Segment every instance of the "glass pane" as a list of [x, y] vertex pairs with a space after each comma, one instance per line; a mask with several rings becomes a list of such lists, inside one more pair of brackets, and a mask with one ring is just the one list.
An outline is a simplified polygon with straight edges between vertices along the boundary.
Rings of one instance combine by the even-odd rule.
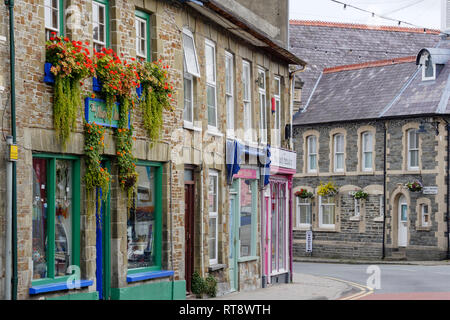
[[401, 221], [407, 221], [407, 206], [406, 204], [402, 204], [401, 207]]
[[208, 235], [209, 255], [209, 259], [217, 259], [216, 245], [217, 237], [216, 233], [217, 223], [217, 218], [213, 217], [209, 217], [209, 231]]
[[434, 76], [434, 72], [433, 65], [431, 62], [431, 58], [429, 58], [429, 62], [425, 67], [425, 77], [432, 77]]
[[277, 254], [277, 240], [276, 242], [277, 236], [277, 226], [278, 218], [277, 220], [278, 212], [278, 208], [277, 204], [278, 200], [278, 186], [277, 184], [273, 184], [272, 193], [272, 203], [271, 230], [271, 251], [272, 271], [276, 270], [277, 262], [276, 256]]
[[311, 166], [309, 167], [311, 170], [315, 170], [316, 168], [316, 155], [310, 155], [309, 159], [310, 159], [309, 165]]
[[56, 160], [56, 177], [55, 200], [56, 215], [55, 220], [55, 276], [62, 276], [66, 274], [67, 269], [71, 263], [72, 247], [71, 238], [72, 240], [72, 166], [70, 161], [60, 160]]
[[285, 196], [286, 185], [281, 183], [280, 188], [279, 205], [278, 220], [279, 218], [278, 227], [279, 227], [278, 234], [278, 240], [279, 244], [278, 245], [279, 249], [278, 250], [278, 256], [279, 262], [278, 269], [285, 269], [286, 243], [285, 239], [286, 235], [286, 194]]
[[146, 37], [146, 22], [140, 20], [140, 37], [145, 39]]
[[230, 197], [230, 201], [229, 214], [230, 212], [229, 219], [229, 249], [230, 253], [229, 258], [232, 259], [233, 259], [235, 255], [234, 239], [234, 232], [233, 234], [234, 228], [233, 230], [234, 224], [234, 206], [235, 200], [234, 196], [232, 196]]
[[416, 130], [410, 130], [409, 133], [409, 145], [410, 149], [417, 149], [418, 147], [418, 135]]
[[325, 224], [334, 224], [334, 205], [323, 205], [323, 212], [322, 223]]
[[58, 28], [58, 11], [59, 10], [55, 9], [53, 10], [52, 11], [52, 27], [56, 29]]
[[372, 152], [365, 152], [364, 155], [364, 169], [372, 169]]
[[336, 154], [336, 169], [343, 169], [343, 163], [344, 155], [342, 154]]
[[308, 141], [309, 153], [314, 154], [316, 153], [316, 137], [314, 136], [310, 136], [312, 137], [309, 137]]
[[48, 7], [45, 7], [45, 26], [50, 28], [53, 27], [52, 20], [52, 9]]
[[233, 98], [234, 97], [226, 95], [227, 113], [227, 128], [230, 129], [234, 129], [234, 107]]
[[[281, 109], [280, 102], [279, 100], [276, 100], [276, 110], [275, 114], [276, 118], [275, 123], [275, 128], [279, 130], [280, 128], [281, 121], [280, 120]], [[278, 132], [277, 135], [278, 139], [282, 138], [281, 137], [281, 132]]]
[[252, 187], [257, 180], [244, 179], [240, 179], [240, 186], [241, 190], [240, 195], [240, 231], [239, 235], [240, 243], [240, 257], [250, 256], [252, 253], [252, 241], [251, 243], [253, 225], [252, 214], [255, 204], [253, 203], [252, 192]]
[[99, 20], [98, 20], [100, 24], [104, 24], [105, 22], [105, 8], [103, 6], [99, 6], [99, 12], [98, 14]]
[[227, 56], [225, 62], [226, 71], [225, 76], [226, 74], [226, 93], [231, 94], [233, 93], [233, 68], [232, 61], [233, 61], [232, 57]]
[[205, 48], [206, 72], [206, 81], [209, 83], [215, 83], [215, 73], [214, 62], [215, 64], [214, 57], [214, 47], [210, 46], [211, 45], [206, 45]]
[[47, 163], [45, 159], [33, 159], [33, 185], [32, 230], [32, 247], [33, 279], [39, 279], [47, 277], [47, 228]]
[[193, 170], [184, 170], [184, 181], [193, 181]]
[[266, 129], [267, 128], [266, 113], [266, 98], [265, 94], [260, 94], [260, 103], [261, 121], [261, 127], [262, 129]]
[[243, 63], [243, 77], [242, 81], [243, 81], [244, 100], [249, 100], [250, 98], [250, 71], [249, 66], [246, 62], [244, 65]]
[[372, 151], [372, 134], [370, 133], [365, 133], [363, 136], [363, 151], [366, 152]]
[[207, 95], [208, 115], [208, 124], [212, 126], [216, 126], [216, 110], [215, 91], [215, 87], [209, 86], [207, 86]]
[[275, 95], [280, 96], [280, 79], [275, 79]]
[[192, 96], [192, 80], [187, 78], [184, 78], [184, 119], [191, 122], [193, 121], [192, 116], [192, 100], [191, 102]]
[[146, 56], [146, 43], [145, 38], [142, 38], [140, 41], [140, 50], [139, 54], [143, 56]]
[[99, 41], [103, 43], [105, 42], [105, 26], [102, 24], [100, 24], [99, 27]]
[[183, 33], [183, 42], [185, 61], [187, 69], [187, 72], [193, 74], [199, 74], [199, 69], [197, 63], [194, 47], [194, 42], [193, 38]]
[[258, 72], [258, 87], [262, 89], [265, 89], [265, 72]]
[[336, 135], [335, 138], [335, 151], [338, 152], [344, 152], [343, 147], [343, 136], [341, 135]]
[[98, 24], [99, 20], [99, 6], [97, 4], [93, 3], [93, 22], [94, 24]]
[[137, 192], [134, 194], [133, 205], [130, 209], [129, 216], [127, 221], [128, 257], [128, 269], [147, 267], [153, 266], [157, 264], [156, 257], [155, 239], [156, 223], [156, 214], [155, 207], [156, 203], [155, 194], [155, 185], [154, 168], [145, 166], [137, 166], [136, 169], [139, 175], [137, 185]]
[[210, 175], [209, 192], [209, 212], [217, 212], [217, 176]]
[[418, 150], [412, 150], [414, 151], [410, 151], [410, 167], [418, 167]]
[[99, 40], [99, 27], [98, 25], [94, 25], [93, 28], [93, 39], [95, 40]]

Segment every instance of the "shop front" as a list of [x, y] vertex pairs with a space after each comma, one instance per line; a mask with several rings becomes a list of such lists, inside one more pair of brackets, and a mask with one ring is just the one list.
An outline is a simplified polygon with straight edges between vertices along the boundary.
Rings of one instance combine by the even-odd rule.
[[296, 170], [296, 153], [288, 150], [272, 148], [271, 153], [270, 174], [269, 183], [262, 192], [262, 207], [263, 235], [262, 239], [263, 255], [263, 285], [278, 283], [286, 283], [290, 282], [292, 273], [292, 180]]

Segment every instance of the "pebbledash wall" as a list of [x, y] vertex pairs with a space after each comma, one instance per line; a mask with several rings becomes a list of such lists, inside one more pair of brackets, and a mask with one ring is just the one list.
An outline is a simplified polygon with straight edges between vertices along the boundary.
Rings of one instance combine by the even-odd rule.
[[[110, 47], [126, 58], [136, 57], [135, 28], [135, 13], [137, 9], [150, 14], [151, 60], [159, 60], [170, 66], [169, 75], [177, 92], [173, 111], [164, 111], [164, 124], [159, 141], [150, 142], [142, 125], [139, 107], [134, 110], [132, 119], [136, 140], [133, 153], [139, 161], [161, 167], [162, 173], [160, 181], [162, 214], [161, 270], [173, 270], [173, 276], [166, 275], [161, 278], [131, 282], [127, 281], [128, 270], [126, 198], [117, 182], [117, 167], [112, 160], [112, 180], [110, 196], [110, 281], [108, 290], [102, 294], [112, 299], [185, 299], [185, 233], [184, 172], [186, 163], [194, 166], [196, 187], [195, 196], [195, 269], [205, 275], [211, 272], [219, 281], [219, 295], [230, 291], [228, 266], [229, 246], [229, 195], [230, 187], [227, 183], [225, 161], [226, 129], [225, 97], [224, 50], [234, 53], [235, 69], [235, 138], [243, 139], [243, 120], [241, 116], [243, 110], [242, 59], [251, 62], [253, 80], [257, 77], [257, 66], [265, 67], [267, 78], [267, 99], [275, 93], [274, 74], [281, 77], [281, 128], [290, 123], [289, 108], [290, 103], [288, 63], [263, 53], [192, 10], [173, 1], [146, 0], [127, 1], [123, 0], [100, 1], [109, 5]], [[15, 2], [16, 80], [17, 143], [19, 147], [19, 160], [17, 164], [17, 193], [18, 238], [17, 299], [99, 299], [97, 276], [96, 220], [87, 217], [83, 179], [80, 185], [80, 257], [81, 279], [94, 281], [93, 283], [75, 291], [65, 290], [30, 295], [33, 277], [32, 213], [33, 209], [33, 157], [38, 154], [64, 156], [69, 155], [81, 161], [80, 176], [84, 171], [83, 157], [84, 153], [83, 115], [78, 116], [76, 127], [64, 151], [57, 142], [53, 125], [52, 101], [54, 87], [44, 83], [45, 42], [44, 0]], [[194, 35], [201, 75], [194, 87], [196, 128], [183, 128], [183, 110], [184, 106], [182, 27], [187, 27]], [[217, 95], [219, 134], [208, 134], [204, 52], [205, 38], [216, 43], [217, 69]], [[211, 170], [217, 170], [219, 179], [218, 238], [218, 266], [210, 266], [208, 257], [208, 179]], [[64, 7], [78, 10], [80, 16], [67, 14], [64, 21], [79, 22], [66, 29], [65, 34], [75, 40], [92, 42], [92, 0], [64, 1]], [[0, 86], [7, 87], [0, 94], [0, 111], [5, 113], [1, 128], [4, 134], [10, 132], [9, 100], [9, 41], [0, 40]], [[261, 286], [260, 242], [256, 240], [255, 259], [239, 261], [238, 290], [251, 290]], [[257, 127], [259, 116], [259, 100], [256, 82], [252, 81], [253, 126]], [[5, 184], [0, 186], [0, 232], [5, 233]], [[4, 295], [4, 237], [0, 237], [0, 295]], [[115, 151], [112, 131], [107, 130], [105, 141], [105, 156], [114, 159]], [[8, 35], [8, 14], [5, 6], [0, 6], [0, 36]], [[258, 194], [257, 207], [257, 232], [255, 239], [260, 239], [260, 203]], [[0, 159], [0, 181], [5, 181], [5, 161]], [[82, 88], [88, 93], [92, 93], [92, 83], [89, 79]], [[274, 117], [268, 110], [269, 128], [274, 128]], [[289, 148], [289, 143], [282, 134], [280, 147]], [[268, 142], [273, 145], [274, 133], [268, 131]], [[5, 150], [5, 143], [2, 139], [0, 151]]]
[[[304, 188], [316, 195], [311, 201], [311, 225], [299, 225], [298, 219], [294, 224], [294, 257], [313, 256], [317, 257], [338, 258], [381, 259], [382, 255], [383, 229], [383, 203], [384, 127], [386, 123], [387, 131], [386, 222], [385, 249], [386, 256], [394, 259], [403, 258], [410, 260], [436, 260], [445, 259], [447, 252], [446, 212], [446, 168], [447, 132], [444, 119], [436, 117], [432, 120], [439, 122], [439, 135], [435, 135], [434, 129], [419, 135], [419, 170], [408, 172], [406, 162], [406, 130], [412, 128], [419, 129], [420, 119], [412, 118], [408, 120], [399, 119], [323, 124], [307, 126], [296, 126], [294, 130], [294, 147], [297, 152], [297, 173], [294, 177], [294, 193]], [[332, 181], [340, 188], [335, 200], [335, 226], [332, 230], [319, 228], [319, 200], [317, 194], [317, 188], [320, 183]], [[361, 133], [369, 130], [374, 134], [374, 170], [369, 173], [361, 171]], [[338, 132], [344, 133], [344, 173], [334, 173], [330, 162], [333, 157], [330, 151], [332, 135]], [[405, 197], [407, 205], [408, 226], [406, 248], [398, 250], [398, 201], [401, 195]], [[306, 169], [305, 142], [309, 135], [317, 136], [317, 145], [318, 169], [316, 173], [308, 173]], [[425, 194], [421, 192], [410, 192], [404, 185], [418, 179], [425, 186], [437, 186], [437, 194]], [[361, 201], [359, 218], [355, 216], [355, 202], [351, 192], [362, 190], [368, 193], [368, 198]], [[428, 204], [430, 216], [430, 225], [422, 226], [420, 204]], [[313, 231], [312, 253], [306, 253], [306, 229]]]

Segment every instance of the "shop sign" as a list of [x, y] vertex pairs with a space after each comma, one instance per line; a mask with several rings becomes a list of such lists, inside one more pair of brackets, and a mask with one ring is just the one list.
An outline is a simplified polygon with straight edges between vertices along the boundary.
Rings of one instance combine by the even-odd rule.
[[282, 149], [275, 148], [271, 148], [271, 166], [281, 167], [284, 168], [296, 170], [296, 152], [291, 151]]
[[251, 179], [255, 179], [257, 178], [257, 174], [256, 170], [252, 169], [240, 169], [238, 173], [233, 176], [233, 178]]
[[104, 100], [95, 98], [89, 98], [89, 97], [85, 99], [85, 118], [88, 123], [92, 123], [94, 122], [99, 125], [106, 127], [110, 127], [117, 128], [119, 119], [119, 104], [115, 102], [112, 112], [111, 121], [108, 117], [106, 108], [106, 104]]
[[434, 195], [438, 194], [438, 187], [436, 186], [424, 186], [422, 190], [423, 194], [427, 194]]
[[312, 232], [311, 230], [307, 230], [306, 233], [306, 252], [310, 253], [311, 251], [312, 253]]

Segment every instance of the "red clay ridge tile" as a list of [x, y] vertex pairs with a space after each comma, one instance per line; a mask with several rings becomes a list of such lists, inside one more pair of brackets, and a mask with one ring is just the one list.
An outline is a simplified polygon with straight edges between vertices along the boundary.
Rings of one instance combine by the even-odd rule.
[[441, 31], [436, 29], [420, 28], [401, 27], [393, 26], [374, 26], [361, 24], [345, 23], [332, 22], [322, 21], [300, 20], [289, 20], [290, 25], [316, 26], [329, 27], [347, 28], [356, 29], [377, 30], [382, 31], [403, 32], [418, 33], [435, 34], [440, 35]]
[[355, 70], [360, 69], [374, 67], [379, 67], [389, 65], [405, 63], [412, 62], [416, 62], [416, 56], [409, 56], [405, 57], [396, 58], [381, 60], [368, 62], [356, 64], [345, 65], [328, 68], [323, 69], [323, 74], [333, 73], [343, 71]]

